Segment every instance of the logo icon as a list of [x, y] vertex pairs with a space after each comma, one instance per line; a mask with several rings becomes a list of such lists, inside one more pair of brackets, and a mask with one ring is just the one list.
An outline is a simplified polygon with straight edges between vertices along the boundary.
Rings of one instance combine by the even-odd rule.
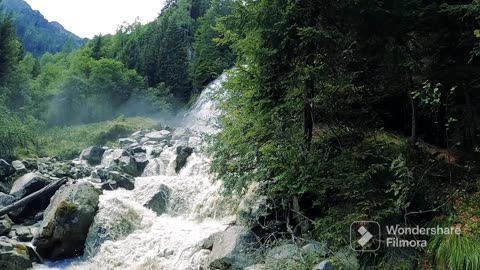
[[355, 251], [366, 252], [370, 252], [377, 251], [380, 247], [380, 241], [381, 237], [380, 232], [380, 224], [374, 221], [356, 221], [351, 224], [350, 229], [350, 247]]

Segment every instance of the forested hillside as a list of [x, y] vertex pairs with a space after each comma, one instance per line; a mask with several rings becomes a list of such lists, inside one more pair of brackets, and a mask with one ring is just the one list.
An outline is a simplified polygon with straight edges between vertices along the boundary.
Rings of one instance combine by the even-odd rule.
[[217, 46], [213, 39], [216, 33], [213, 27], [218, 18], [228, 13], [231, 3], [219, 1], [209, 4], [203, 1], [170, 1], [154, 22], [144, 25], [137, 23], [120, 26], [115, 35], [96, 36], [79, 50], [64, 50], [56, 54], [46, 53], [37, 57], [24, 51], [21, 40], [16, 38], [13, 17], [2, 15], [0, 50], [0, 71], [2, 95], [2, 107], [8, 117], [4, 117], [2, 126], [9, 125], [9, 131], [5, 130], [0, 143], [4, 157], [12, 157], [17, 147], [42, 154], [35, 149], [41, 144], [37, 142], [33, 133], [45, 131], [52, 127], [86, 124], [113, 119], [121, 115], [130, 116], [144, 115], [165, 117], [183, 109], [193, 97], [197, 95], [203, 87], [233, 65], [233, 55], [231, 49], [225, 45]]
[[[55, 155], [65, 158], [77, 157], [81, 146], [63, 146], [62, 151], [51, 151], [57, 147], [51, 132], [72, 136], [72, 141], [87, 140], [74, 126], [120, 119], [109, 123], [109, 130], [88, 138], [88, 143], [102, 144], [117, 139], [116, 131], [131, 131], [130, 123], [121, 116], [154, 116], [160, 119], [171, 118], [194, 102], [205, 86], [227, 71], [226, 81], [216, 97], [221, 109], [220, 132], [207, 137], [210, 141], [211, 173], [224, 184], [226, 194], [234, 198], [246, 196], [255, 190], [264, 201], [257, 207], [258, 200], [250, 202], [257, 208], [238, 213], [237, 223], [256, 233], [261, 245], [255, 246], [268, 257], [268, 250], [285, 242], [295, 245], [312, 242], [322, 247], [311, 253], [258, 261], [268, 269], [311, 269], [326, 258], [338, 269], [480, 269], [480, 215], [478, 208], [480, 201], [479, 163], [480, 141], [480, 3], [476, 1], [430, 0], [334, 1], [247, 0], [168, 0], [155, 21], [145, 25], [138, 23], [122, 25], [115, 35], [96, 36], [81, 48], [37, 55], [42, 50], [25, 53], [21, 42], [16, 36], [15, 17], [0, 16], [0, 157], [9, 161], [19, 157]], [[424, 236], [429, 245], [423, 247], [386, 248], [386, 235], [378, 241], [383, 244], [374, 252], [355, 252], [350, 249], [351, 224], [356, 221], [376, 221], [383, 227], [390, 225], [459, 228], [462, 234]]]
[[57, 22], [49, 22], [40, 12], [32, 10], [28, 3], [23, 0], [5, 0], [0, 3], [0, 10], [4, 13], [10, 14], [15, 27], [18, 38], [22, 41], [24, 49], [36, 56], [39, 56], [47, 52], [54, 53], [60, 52], [64, 50], [69, 51], [76, 49], [86, 42], [86, 40], [80, 38], [74, 34], [68, 31], [61, 25]]

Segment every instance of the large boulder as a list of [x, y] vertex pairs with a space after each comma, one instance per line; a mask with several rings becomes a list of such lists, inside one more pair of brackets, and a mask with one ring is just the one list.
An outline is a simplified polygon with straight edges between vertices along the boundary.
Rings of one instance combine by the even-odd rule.
[[258, 240], [255, 234], [249, 230], [241, 226], [231, 226], [215, 239], [212, 250], [209, 256], [209, 267], [213, 269], [226, 270], [239, 270], [255, 264], [255, 251], [258, 247]]
[[[37, 173], [27, 173], [16, 180], [13, 185], [9, 193], [17, 200], [21, 199], [41, 189], [50, 183], [50, 180], [43, 176]], [[50, 201], [51, 196], [56, 192], [52, 191], [50, 192], [44, 193], [39, 197], [30, 202], [26, 205], [10, 213], [10, 215], [16, 223], [25, 221], [33, 217], [37, 213], [47, 207]], [[11, 198], [0, 196], [4, 198], [5, 202], [11, 202]]]
[[98, 207], [100, 191], [88, 182], [77, 182], [79, 183], [65, 186], [59, 189], [52, 199], [50, 204], [46, 210], [38, 233], [35, 237], [33, 243], [39, 255], [43, 258], [51, 260], [56, 260], [74, 257], [82, 255], [84, 250], [86, 237]]
[[138, 170], [137, 163], [134, 157], [127, 151], [123, 149], [117, 149], [113, 150], [110, 150], [104, 153], [102, 164], [107, 167], [111, 170], [117, 170], [134, 176], [138, 176]]
[[91, 146], [82, 151], [80, 158], [82, 160], [86, 160], [89, 164], [93, 165], [97, 165], [98, 164], [102, 161], [102, 157], [105, 151], [103, 148], [95, 146]]
[[146, 207], [152, 210], [158, 214], [159, 215], [160, 215], [166, 212], [171, 192], [169, 188], [165, 185], [164, 186], [163, 184], [159, 186], [157, 191], [154, 196], [149, 199], [144, 205]]
[[19, 199], [23, 198], [39, 190], [49, 184], [49, 180], [43, 176], [37, 173], [29, 173], [22, 176], [15, 181], [9, 193]]
[[193, 148], [189, 147], [179, 146], [176, 150], [177, 156], [175, 160], [176, 163], [175, 170], [177, 173], [184, 167], [187, 162], [188, 157], [193, 153]]
[[31, 257], [33, 252], [30, 248], [25, 245], [3, 237], [0, 240], [0, 269], [5, 270], [22, 270], [29, 269], [33, 267]]
[[134, 189], [134, 185], [135, 179], [131, 176], [127, 174], [116, 171], [109, 171], [107, 174], [107, 178], [106, 182], [102, 184], [102, 189], [107, 190], [113, 190], [119, 188], [123, 188], [127, 190], [132, 190]]
[[8, 176], [14, 173], [14, 169], [13, 168], [8, 162], [2, 159], [0, 159], [0, 178]]

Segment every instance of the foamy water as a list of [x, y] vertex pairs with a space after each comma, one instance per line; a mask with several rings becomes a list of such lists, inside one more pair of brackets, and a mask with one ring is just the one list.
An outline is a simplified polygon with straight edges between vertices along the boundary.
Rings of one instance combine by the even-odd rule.
[[[214, 182], [208, 172], [210, 160], [202, 151], [201, 133], [214, 133], [219, 130], [215, 122], [219, 114], [215, 102], [210, 98], [220, 87], [226, 76], [222, 76], [219, 80], [212, 82], [185, 117], [183, 126], [192, 130], [178, 140], [171, 141], [173, 145], [162, 148], [161, 154], [155, 158], [151, 155], [156, 145], [147, 147], [147, 156], [150, 161], [141, 177], [136, 178], [134, 190], [129, 191], [121, 189], [112, 191], [105, 191], [100, 197], [99, 210], [89, 232], [84, 256], [79, 259], [53, 263], [49, 265], [36, 265], [34, 269], [99, 269], [146, 270], [163, 269], [167, 270], [198, 269], [207, 259], [209, 251], [200, 249], [202, 241], [215, 233], [226, 229], [228, 223], [232, 221], [237, 202], [232, 199], [226, 199], [221, 194], [222, 186], [220, 182]], [[148, 201], [165, 186], [170, 190], [165, 214], [159, 215], [143, 206]], [[193, 146], [195, 151], [188, 159], [185, 167], [177, 174], [174, 169], [176, 148], [180, 146]]]

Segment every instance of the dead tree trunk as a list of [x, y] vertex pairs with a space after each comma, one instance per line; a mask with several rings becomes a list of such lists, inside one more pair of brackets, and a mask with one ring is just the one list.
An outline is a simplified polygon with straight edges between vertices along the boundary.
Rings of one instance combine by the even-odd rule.
[[51, 183], [43, 188], [17, 201], [1, 209], [0, 210], [0, 216], [2, 216], [18, 209], [24, 206], [30, 202], [48, 193], [52, 193], [59, 189], [59, 188], [67, 182], [67, 178], [63, 178], [61, 179]]

